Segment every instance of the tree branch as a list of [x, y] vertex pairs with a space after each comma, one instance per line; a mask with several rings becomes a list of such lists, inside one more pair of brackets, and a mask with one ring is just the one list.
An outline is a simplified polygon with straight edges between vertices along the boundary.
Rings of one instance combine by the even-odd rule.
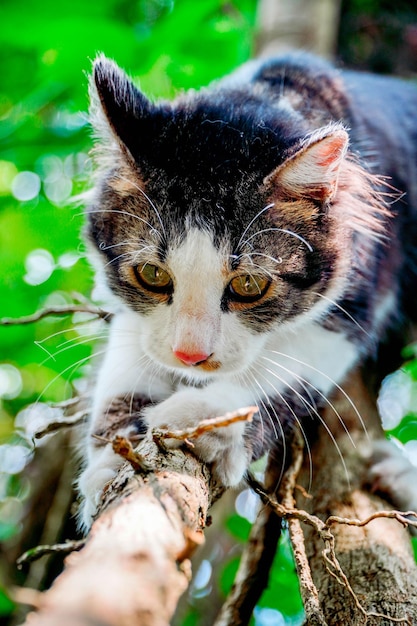
[[[38, 598], [38, 612], [29, 615], [26, 623], [32, 625], [65, 623], [66, 626], [86, 626], [92, 623], [110, 626], [134, 625], [149, 626], [167, 624], [175, 609], [179, 598], [189, 584], [191, 573], [190, 557], [197, 546], [201, 544], [209, 506], [222, 492], [222, 488], [213, 481], [207, 467], [202, 465], [189, 450], [165, 450], [148, 438], [134, 451], [126, 440], [116, 438], [114, 448], [128, 460], [104, 493], [98, 517], [94, 523], [85, 546], [81, 551], [66, 558], [66, 569], [48, 591]], [[136, 472], [146, 463], [147, 472]]]
[[[374, 403], [357, 377], [345, 388], [352, 401], [347, 401], [347, 393], [339, 393], [323, 416], [326, 422], [311, 453], [314, 475], [310, 476], [310, 459], [303, 464], [300, 477], [304, 487], [297, 489], [296, 482], [303, 456], [301, 442], [296, 439], [292, 463], [281, 486], [279, 501], [253, 480], [253, 486], [265, 503], [243, 560], [243, 574], [238, 576], [232, 595], [218, 619], [216, 626], [245, 624], [263, 588], [279, 534], [279, 517], [288, 521], [309, 626], [350, 624], [417, 623], [417, 569], [411, 552], [409, 538], [403, 527], [412, 522], [405, 516], [413, 512], [386, 511], [382, 502], [363, 488], [366, 474], [365, 462], [352, 445], [352, 439], [360, 448], [367, 440], [358, 423], [358, 410], [365, 419], [371, 435], [380, 434], [379, 422]], [[223, 491], [213, 480], [208, 468], [200, 463], [188, 449], [170, 450], [161, 445], [164, 437], [160, 432], [155, 441], [148, 438], [135, 449], [123, 437], [112, 440], [114, 449], [126, 459], [124, 466], [104, 493], [99, 512], [84, 549], [66, 559], [66, 569], [47, 592], [37, 597], [38, 612], [29, 615], [26, 624], [36, 626], [63, 623], [67, 626], [87, 626], [93, 623], [105, 626], [156, 626], [168, 624], [180, 596], [189, 584], [191, 572], [190, 556], [202, 541], [209, 506]], [[204, 424], [192, 432], [168, 433], [186, 440], [216, 425]], [[246, 417], [239, 413], [214, 421], [219, 427]], [[339, 416], [351, 434], [349, 438]], [[267, 554], [266, 546], [274, 548]], [[252, 408], [246, 416], [250, 420]]]
[[[344, 392], [338, 392], [322, 416], [327, 428], [320, 428], [319, 436], [311, 452], [311, 459], [306, 459], [299, 479], [312, 497], [307, 499], [301, 493], [297, 493], [297, 502], [308, 516], [304, 527], [308, 558], [321, 606], [328, 626], [352, 625], [417, 624], [417, 568], [411, 548], [410, 536], [404, 527], [411, 522], [405, 518], [406, 513], [389, 510], [389, 505], [371, 492], [367, 480], [367, 467], [364, 452], [372, 440], [383, 436], [374, 396], [363, 386], [363, 372], [357, 371], [344, 386]], [[364, 419], [367, 432], [359, 421], [358, 414]]]
[[96, 306], [88, 304], [77, 304], [73, 305], [68, 305], [43, 309], [31, 315], [19, 317], [20, 318], [0, 318], [0, 325], [6, 326], [19, 325], [24, 325], [34, 323], [46, 317], [54, 315], [57, 316], [64, 316], [76, 313], [89, 313], [102, 319], [107, 322], [111, 321], [113, 314], [107, 312]]

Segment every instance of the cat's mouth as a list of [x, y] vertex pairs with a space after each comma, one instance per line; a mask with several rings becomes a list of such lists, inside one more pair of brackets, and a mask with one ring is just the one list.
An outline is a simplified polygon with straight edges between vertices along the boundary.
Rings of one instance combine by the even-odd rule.
[[217, 370], [221, 368], [222, 363], [214, 358], [213, 359], [213, 354], [209, 355], [203, 354], [192, 354], [192, 355], [178, 351], [173, 351], [174, 356], [177, 362], [181, 363], [182, 367], [190, 368], [195, 371], [197, 368], [204, 371], [208, 372], [212, 372]]
[[199, 367], [205, 371], [210, 372], [215, 371], [221, 368], [221, 362], [213, 359], [209, 359], [207, 360], [202, 362], [197, 366]]

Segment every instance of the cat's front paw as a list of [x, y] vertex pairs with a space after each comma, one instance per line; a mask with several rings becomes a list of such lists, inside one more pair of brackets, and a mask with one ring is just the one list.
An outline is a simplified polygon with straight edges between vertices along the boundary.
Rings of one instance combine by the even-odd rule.
[[[228, 426], [217, 428], [191, 440], [194, 446], [193, 451], [204, 462], [212, 465], [213, 474], [226, 487], [236, 486], [241, 481], [250, 461], [250, 454], [244, 443], [245, 423], [237, 422]], [[148, 407], [144, 410], [143, 415], [150, 428], [165, 428], [171, 430], [183, 430], [196, 427], [202, 420], [217, 417], [226, 413], [227, 409], [213, 399], [209, 401], [202, 390], [193, 389], [179, 391], [166, 400], [155, 406]], [[169, 439], [165, 441], [169, 447], [179, 447], [184, 442], [179, 439]]]
[[105, 487], [111, 481], [112, 481], [123, 462], [122, 458], [114, 453], [110, 445], [108, 445], [99, 452], [88, 464], [78, 479], [78, 489], [82, 497], [79, 514], [79, 525], [84, 531], [88, 531], [92, 524]]

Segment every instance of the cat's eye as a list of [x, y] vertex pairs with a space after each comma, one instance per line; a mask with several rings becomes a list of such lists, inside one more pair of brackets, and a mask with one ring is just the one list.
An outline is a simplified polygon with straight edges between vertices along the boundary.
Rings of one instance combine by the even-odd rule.
[[135, 266], [134, 271], [138, 282], [148, 290], [158, 292], [169, 292], [172, 288], [172, 280], [168, 272], [159, 266], [145, 262], [143, 265]]
[[243, 274], [233, 278], [229, 284], [229, 291], [232, 296], [235, 299], [242, 301], [251, 302], [258, 300], [265, 294], [269, 286], [270, 282], [267, 278], [257, 275]]

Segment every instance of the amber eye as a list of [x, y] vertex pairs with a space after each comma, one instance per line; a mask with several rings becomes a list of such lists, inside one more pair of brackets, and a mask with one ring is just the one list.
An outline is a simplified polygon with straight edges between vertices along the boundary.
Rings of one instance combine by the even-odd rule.
[[269, 286], [270, 282], [266, 277], [247, 274], [245, 275], [240, 275], [232, 279], [229, 285], [229, 291], [234, 298], [241, 301], [251, 302], [260, 299], [266, 292]]
[[135, 275], [140, 284], [151, 291], [160, 292], [169, 292], [172, 288], [172, 280], [169, 274], [162, 268], [156, 265], [148, 263], [134, 267]]

